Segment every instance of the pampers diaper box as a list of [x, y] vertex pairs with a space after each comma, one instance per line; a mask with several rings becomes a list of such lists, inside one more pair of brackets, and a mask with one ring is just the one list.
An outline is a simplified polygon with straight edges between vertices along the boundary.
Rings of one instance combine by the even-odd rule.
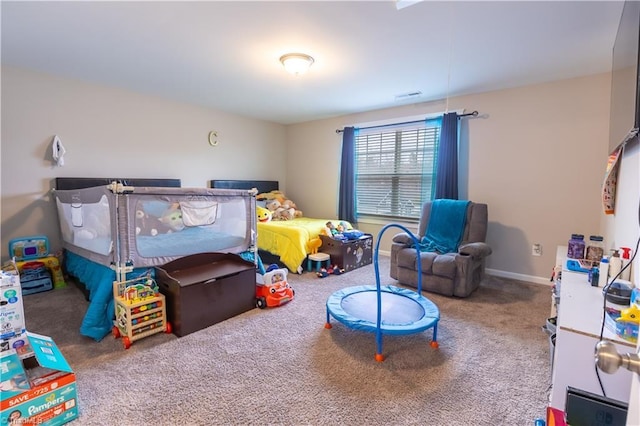
[[64, 424], [78, 417], [77, 391], [75, 375], [60, 351], [51, 338], [26, 331], [27, 344], [17, 349], [12, 349], [0, 353], [0, 425], [38, 425], [55, 426]]
[[16, 337], [25, 332], [25, 323], [20, 278], [17, 272], [0, 270], [0, 340], [5, 341]]

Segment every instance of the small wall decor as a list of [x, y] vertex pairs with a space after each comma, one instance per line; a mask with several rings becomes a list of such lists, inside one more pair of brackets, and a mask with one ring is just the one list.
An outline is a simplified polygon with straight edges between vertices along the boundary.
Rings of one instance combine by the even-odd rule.
[[609, 155], [607, 165], [605, 180], [602, 189], [602, 199], [604, 211], [605, 214], [610, 215], [615, 213], [615, 200], [618, 172], [620, 162], [619, 160], [622, 154], [623, 146], [621, 146]]
[[64, 159], [63, 157], [66, 151], [58, 135], [54, 135], [52, 143], [52, 151], [53, 159], [55, 160], [58, 167], [62, 167], [64, 164]]
[[211, 146], [217, 146], [218, 144], [218, 138], [217, 140], [218, 135], [217, 131], [213, 130], [214, 131], [210, 131], [208, 137], [208, 141]]

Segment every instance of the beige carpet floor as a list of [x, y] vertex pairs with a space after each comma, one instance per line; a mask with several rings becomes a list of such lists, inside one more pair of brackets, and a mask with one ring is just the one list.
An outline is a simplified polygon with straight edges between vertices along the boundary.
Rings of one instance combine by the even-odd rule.
[[[541, 327], [550, 313], [550, 287], [487, 276], [479, 290], [465, 300], [424, 293], [439, 307], [441, 315], [438, 331], [439, 349], [430, 348], [431, 330], [418, 334], [384, 337], [385, 362], [375, 362], [375, 334], [351, 329], [333, 320], [333, 329], [325, 329], [325, 301], [335, 291], [353, 285], [376, 284], [373, 264], [341, 275], [319, 279], [312, 273], [288, 276], [297, 293], [295, 300], [284, 306], [263, 310], [255, 309], [182, 338], [162, 333], [135, 342], [128, 351], [110, 335], [98, 342], [78, 334], [87, 303], [76, 285], [24, 297], [27, 329], [53, 337], [77, 374], [80, 416], [73, 424], [85, 425], [531, 425], [537, 417], [544, 417], [550, 382], [549, 341]], [[388, 258], [380, 256], [381, 284], [394, 284], [388, 277]]]

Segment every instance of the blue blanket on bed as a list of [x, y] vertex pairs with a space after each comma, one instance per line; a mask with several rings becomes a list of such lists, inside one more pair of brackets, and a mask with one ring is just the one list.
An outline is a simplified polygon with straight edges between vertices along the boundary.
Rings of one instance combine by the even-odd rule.
[[420, 251], [434, 251], [442, 253], [452, 253], [457, 252], [463, 234], [466, 221], [466, 215], [469, 201], [465, 200], [459, 200], [440, 199], [432, 201], [430, 216], [426, 234], [422, 239], [420, 243]]
[[[115, 316], [113, 292], [113, 283], [116, 279], [116, 272], [108, 267], [89, 260], [66, 250], [65, 255], [65, 267], [69, 274], [77, 278], [86, 288], [89, 294], [89, 305], [80, 328], [80, 333], [99, 341], [111, 332]], [[153, 268], [139, 268], [126, 275], [128, 280], [145, 274], [149, 271], [154, 272]]]

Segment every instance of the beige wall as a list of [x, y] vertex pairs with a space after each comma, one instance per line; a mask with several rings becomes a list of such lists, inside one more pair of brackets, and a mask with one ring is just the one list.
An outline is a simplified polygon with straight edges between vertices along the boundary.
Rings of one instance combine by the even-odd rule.
[[[2, 141], [1, 160], [2, 210], [1, 215], [2, 255], [5, 260], [9, 238], [42, 233], [51, 236], [54, 249], [60, 248], [55, 212], [47, 194], [53, 176], [179, 177], [185, 186], [204, 186], [213, 178], [280, 180], [283, 189], [308, 216], [336, 219], [341, 137], [334, 130], [354, 124], [444, 111], [444, 101], [416, 104], [288, 126], [283, 126], [200, 107], [5, 67], [2, 71]], [[600, 190], [607, 161], [610, 75], [601, 75], [449, 99], [449, 109], [479, 110], [481, 117], [463, 121], [461, 148], [461, 174], [462, 196], [489, 204], [490, 223], [488, 241], [494, 251], [487, 265], [492, 273], [530, 280], [547, 281], [555, 261], [556, 246], [565, 244], [572, 232], [587, 234], [603, 232], [622, 234], [635, 225], [627, 219], [605, 218], [601, 213]], [[54, 133], [59, 135], [68, 151], [63, 168], [54, 167], [49, 147]], [[382, 223], [358, 223], [361, 230], [377, 235]], [[206, 142], [210, 130], [218, 130], [220, 145], [214, 148]], [[531, 257], [531, 244], [543, 244], [543, 257]], [[633, 167], [627, 166], [627, 179], [637, 180], [637, 154]], [[627, 204], [638, 203], [631, 193], [624, 195]], [[388, 237], [381, 244], [382, 251], [389, 251]]]
[[[273, 179], [285, 183], [286, 169], [273, 165], [286, 164], [287, 155], [284, 126], [190, 105], [26, 71], [2, 67], [1, 196], [1, 258], [6, 261], [9, 239], [38, 233], [49, 236], [53, 249], [60, 249], [56, 212], [48, 194], [51, 179], [58, 176], [113, 177], [154, 177], [181, 178], [183, 186], [206, 187], [209, 179]], [[64, 167], [56, 167], [52, 161], [51, 142], [55, 133], [60, 137], [67, 151]], [[219, 143], [215, 148], [208, 144], [208, 135], [211, 130], [217, 130]]]
[[[463, 160], [468, 161], [468, 171], [461, 173], [462, 191], [469, 199], [489, 204], [489, 223], [488, 241], [494, 251], [486, 266], [499, 275], [505, 272], [514, 278], [548, 280], [555, 262], [556, 246], [567, 243], [571, 233], [596, 234], [600, 232], [601, 215], [600, 191], [607, 160], [610, 78], [609, 73], [594, 76], [449, 99], [449, 109], [478, 110], [481, 117], [465, 121], [462, 133], [466, 139], [462, 141]], [[442, 101], [369, 112], [309, 123], [288, 126], [287, 135], [290, 160], [288, 171], [288, 194], [307, 210], [320, 215], [334, 217], [336, 213], [336, 192], [338, 182], [341, 137], [334, 130], [352, 124], [439, 112], [446, 108]], [[382, 225], [360, 222], [359, 228], [376, 235]], [[531, 255], [532, 243], [542, 243], [543, 254], [540, 258]], [[385, 237], [379, 249], [389, 251], [389, 244]]]

